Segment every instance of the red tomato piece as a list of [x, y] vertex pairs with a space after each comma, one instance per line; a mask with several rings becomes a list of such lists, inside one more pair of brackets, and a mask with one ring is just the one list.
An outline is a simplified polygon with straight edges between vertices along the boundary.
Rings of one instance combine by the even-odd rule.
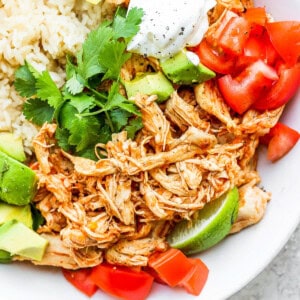
[[218, 85], [222, 95], [229, 106], [237, 113], [242, 114], [255, 103], [255, 101], [269, 89], [274, 81], [278, 79], [277, 72], [271, 67], [266, 64], [262, 61], [258, 60], [246, 68], [238, 77], [234, 78], [229, 74], [222, 77], [218, 79]]
[[200, 294], [207, 280], [209, 272], [209, 270], [205, 264], [200, 259], [196, 258], [189, 258], [189, 261], [193, 263], [193, 268], [189, 273], [179, 284], [181, 286], [185, 288], [187, 292], [191, 294], [196, 296]]
[[195, 53], [199, 56], [201, 63], [202, 63], [212, 70], [218, 73], [224, 74], [228, 74], [233, 72], [234, 71], [236, 58], [226, 53], [222, 52], [215, 51], [212, 47], [207, 41], [206, 39], [203, 39], [200, 44], [196, 47], [194, 49]]
[[85, 294], [90, 297], [98, 290], [98, 288], [95, 284], [90, 278], [90, 275], [92, 271], [92, 269], [86, 269], [72, 270], [62, 269], [62, 272], [64, 276], [67, 280], [68, 281], [79, 290]]
[[90, 276], [91, 280], [102, 290], [107, 293], [113, 296], [118, 297], [122, 299], [135, 300], [141, 300], [145, 299], [149, 294], [152, 287], [153, 281], [153, 277], [147, 273], [143, 271], [136, 271], [130, 268], [121, 266], [115, 266], [105, 263], [103, 263], [95, 267], [94, 267]]
[[267, 20], [267, 16], [266, 11], [264, 7], [251, 7], [253, 8], [248, 8], [246, 12], [244, 14], [245, 19], [246, 19], [251, 23], [258, 24], [264, 26]]
[[289, 66], [293, 66], [298, 62], [300, 55], [300, 21], [282, 21], [280, 22], [276, 22], [268, 23], [265, 25], [270, 37], [271, 42], [277, 51], [288, 65]]
[[[191, 270], [193, 268], [193, 264], [189, 260], [180, 250], [171, 248], [166, 251], [161, 253], [156, 253], [152, 255], [149, 259], [148, 265], [155, 270], [160, 279], [168, 285], [172, 287], [178, 285], [180, 281], [184, 279]], [[176, 271], [173, 269], [176, 268]]]
[[209, 44], [216, 46], [217, 44], [217, 42], [220, 38], [224, 29], [229, 21], [233, 18], [236, 17], [238, 17], [238, 15], [230, 10], [227, 10], [222, 16], [220, 20], [217, 24], [210, 28], [209, 29], [206, 35], [206, 38]]
[[249, 36], [251, 29], [251, 24], [245, 18], [241, 17], [235, 17], [230, 19], [223, 30], [221, 35], [218, 41], [218, 45], [225, 51], [233, 55], [239, 55], [243, 53], [243, 49], [247, 39]]
[[290, 101], [297, 91], [299, 87], [300, 83], [300, 62], [293, 67], [289, 68], [283, 67], [279, 68], [279, 79], [265, 95], [258, 100], [253, 104], [253, 108], [259, 110], [275, 109], [285, 104]]
[[295, 146], [299, 139], [300, 135], [297, 131], [293, 129], [282, 123], [278, 122], [270, 131], [266, 136], [267, 136], [269, 140], [267, 153], [267, 157], [270, 161], [274, 162], [281, 158], [285, 155]]

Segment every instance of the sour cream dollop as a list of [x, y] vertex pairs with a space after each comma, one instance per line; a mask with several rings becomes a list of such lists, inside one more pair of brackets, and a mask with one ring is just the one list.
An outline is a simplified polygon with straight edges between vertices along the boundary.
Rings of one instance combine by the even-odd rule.
[[147, 56], [152, 56], [160, 59], [172, 56], [187, 46], [196, 46], [202, 39], [209, 26], [207, 12], [216, 5], [215, 0], [153, 0], [149, 1], [143, 0], [130, 0], [129, 10], [134, 7], [143, 8], [144, 14], [139, 32], [133, 38], [128, 45], [127, 50], [136, 53]]

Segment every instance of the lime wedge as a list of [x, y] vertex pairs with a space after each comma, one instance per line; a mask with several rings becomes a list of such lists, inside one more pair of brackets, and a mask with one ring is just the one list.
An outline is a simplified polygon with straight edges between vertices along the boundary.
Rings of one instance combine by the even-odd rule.
[[204, 208], [195, 213], [192, 220], [184, 220], [176, 224], [174, 228], [168, 236], [167, 239], [171, 247], [181, 249], [186, 254], [192, 254], [200, 252], [209, 248], [221, 241], [229, 232], [233, 223], [237, 217], [239, 202], [239, 196], [238, 189], [235, 187], [217, 199], [205, 205]]

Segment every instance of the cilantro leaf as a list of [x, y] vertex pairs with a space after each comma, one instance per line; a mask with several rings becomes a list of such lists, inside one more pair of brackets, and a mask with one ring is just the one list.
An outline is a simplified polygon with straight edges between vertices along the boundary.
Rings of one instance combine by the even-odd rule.
[[76, 114], [73, 119], [69, 128], [70, 134], [69, 140], [68, 141], [70, 145], [72, 145], [76, 146], [76, 152], [81, 151], [87, 148], [91, 145], [95, 145], [95, 141], [98, 141], [98, 134], [100, 130], [100, 126], [99, 121], [95, 116], [92, 116], [82, 117], [77, 114]]
[[114, 40], [108, 42], [102, 47], [99, 58], [99, 63], [107, 70], [102, 80], [109, 79], [118, 80], [121, 68], [124, 63], [131, 57], [131, 53], [125, 53], [125, 52], [127, 45], [125, 42], [121, 42]]
[[123, 17], [122, 11], [118, 14], [116, 15], [113, 23], [114, 37], [115, 39], [119, 39], [121, 37], [126, 38], [130, 38], [132, 37], [138, 32], [139, 28], [143, 15], [143, 10], [140, 8], [133, 7], [135, 8], [130, 9], [125, 19], [124, 15]]
[[78, 66], [78, 71], [85, 80], [95, 75], [100, 73], [104, 73], [107, 71], [105, 67], [100, 64], [98, 59], [100, 54], [100, 52], [104, 45], [111, 39], [112, 35], [112, 28], [108, 27], [111, 24], [108, 22], [103, 22], [97, 29], [90, 32], [87, 38], [83, 44], [82, 52], [78, 54], [77, 58]]
[[26, 119], [40, 126], [44, 124], [45, 122], [49, 122], [49, 123], [53, 121], [54, 111], [55, 111], [53, 107], [49, 106], [49, 104], [48, 103], [37, 98], [33, 98], [26, 101], [23, 106], [23, 113]]
[[70, 100], [70, 104], [77, 109], [78, 113], [81, 113], [85, 111], [86, 110], [90, 110], [94, 108], [95, 106], [95, 102], [94, 104], [95, 99], [94, 97], [89, 95], [85, 93], [82, 93], [75, 95], [70, 94], [66, 92], [65, 94], [64, 92], [64, 99], [69, 100]]
[[115, 109], [109, 112], [109, 113], [115, 129], [116, 129], [117, 132], [121, 131], [124, 126], [128, 123], [128, 119], [130, 118], [131, 114], [128, 112], [121, 109]]
[[142, 120], [139, 116], [138, 118], [135, 118], [131, 119], [129, 123], [129, 124], [123, 129], [127, 131], [127, 137], [133, 139], [135, 136], [136, 132], [143, 128], [143, 125]]
[[68, 91], [72, 94], [74, 95], [78, 94], [82, 92], [84, 88], [84, 83], [81, 82], [80, 77], [78, 74], [73, 74], [73, 76], [67, 81], [65, 86]]
[[37, 96], [42, 100], [43, 100], [47, 101], [50, 106], [55, 108], [59, 106], [62, 101], [62, 95], [59, 89], [54, 82], [51, 77], [48, 71], [43, 71], [40, 75], [36, 80], [36, 82]]
[[55, 137], [59, 146], [60, 147], [65, 151], [69, 151], [71, 148], [68, 142], [68, 141], [70, 134], [68, 129], [64, 128], [56, 127]]
[[35, 86], [36, 80], [34, 76], [32, 74], [28, 67], [28, 63], [26, 61], [25, 64], [17, 69], [15, 73], [15, 79], [14, 84], [15, 88], [19, 93], [22, 97], [30, 97], [36, 94], [36, 90]]

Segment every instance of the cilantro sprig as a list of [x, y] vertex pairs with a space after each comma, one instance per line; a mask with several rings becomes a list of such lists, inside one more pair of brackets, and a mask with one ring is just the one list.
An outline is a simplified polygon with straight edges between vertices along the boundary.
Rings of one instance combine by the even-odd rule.
[[[48, 71], [38, 72], [28, 61], [15, 72], [15, 79], [14, 86], [21, 96], [26, 98], [23, 108], [25, 118], [40, 126], [46, 122], [56, 122], [58, 126], [56, 133], [57, 142], [63, 149], [84, 157], [95, 158], [94, 149], [96, 143], [105, 143], [111, 139], [111, 134], [126, 129], [129, 137], [133, 138], [135, 134], [142, 126], [139, 110], [135, 104], [120, 93], [120, 71], [123, 65], [132, 55], [126, 51], [128, 41], [138, 32], [143, 14], [141, 9], [133, 8], [128, 13], [123, 9], [118, 9], [113, 20], [104, 22], [96, 29], [90, 32], [83, 44], [81, 50], [73, 57], [67, 57], [66, 70], [66, 83], [60, 88], [55, 84]], [[110, 86], [103, 90], [100, 86]]]

